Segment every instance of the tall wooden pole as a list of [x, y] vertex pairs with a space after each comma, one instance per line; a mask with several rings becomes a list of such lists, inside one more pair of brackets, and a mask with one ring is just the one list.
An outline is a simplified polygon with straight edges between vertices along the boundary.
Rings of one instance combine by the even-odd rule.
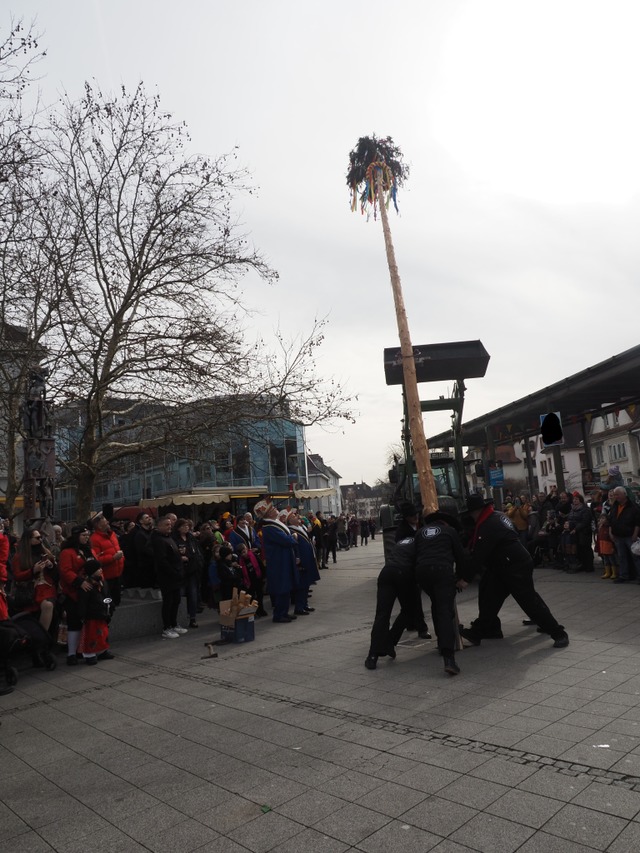
[[409, 419], [409, 425], [424, 514], [428, 514], [438, 510], [438, 499], [431, 466], [428, 446], [425, 434], [419, 395], [414, 356], [400, 280], [384, 197], [382, 182], [382, 173], [379, 168], [376, 172], [376, 193], [381, 215], [384, 238], [396, 314], [401, 350], [404, 383]]

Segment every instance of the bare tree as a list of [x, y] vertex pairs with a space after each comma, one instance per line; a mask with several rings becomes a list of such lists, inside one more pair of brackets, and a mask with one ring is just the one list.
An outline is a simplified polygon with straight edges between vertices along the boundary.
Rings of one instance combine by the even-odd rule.
[[[232, 214], [237, 193], [251, 190], [246, 173], [236, 165], [236, 153], [215, 159], [188, 155], [189, 138], [186, 127], [163, 110], [158, 96], [149, 94], [142, 83], [131, 94], [124, 89], [116, 96], [108, 96], [86, 83], [84, 95], [77, 103], [64, 96], [38, 140], [45, 174], [37, 206], [35, 234], [50, 262], [57, 290], [54, 314], [46, 340], [51, 368], [51, 385], [59, 408], [74, 414], [66, 434], [67, 451], [61, 459], [77, 489], [77, 515], [82, 518], [90, 509], [97, 477], [123, 459], [247, 417], [282, 417], [284, 411], [307, 423], [328, 417], [349, 417], [341, 387], [318, 381], [313, 357], [322, 337], [320, 323], [293, 347], [280, 336], [282, 355], [276, 360], [260, 340], [251, 340], [247, 330], [250, 317], [240, 297], [237, 281], [249, 270], [268, 282], [277, 276], [251, 245]], [[234, 406], [214, 403], [232, 398], [239, 400]]]
[[7, 34], [0, 43], [0, 387], [0, 430], [5, 459], [3, 496], [6, 512], [13, 518], [22, 478], [20, 438], [23, 434], [21, 412], [29, 374], [43, 356], [42, 333], [49, 326], [50, 308], [46, 295], [47, 267], [32, 236], [34, 180], [37, 174], [39, 152], [33, 142], [36, 107], [25, 108], [23, 97], [30, 81], [33, 68], [44, 55], [33, 26], [25, 26], [21, 20], [10, 24]]

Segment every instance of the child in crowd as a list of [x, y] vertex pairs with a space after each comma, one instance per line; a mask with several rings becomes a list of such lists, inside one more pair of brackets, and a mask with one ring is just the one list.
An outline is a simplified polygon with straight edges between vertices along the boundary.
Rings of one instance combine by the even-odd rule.
[[577, 554], [576, 536], [572, 532], [573, 528], [569, 521], [565, 520], [562, 525], [562, 531], [560, 537], [559, 557], [565, 569], [575, 567], [577, 562], [576, 558]]
[[109, 649], [109, 636], [108, 621], [110, 613], [108, 591], [101, 567], [97, 560], [90, 557], [85, 563], [84, 572], [90, 589], [84, 592], [82, 586], [78, 604], [83, 623], [78, 646], [78, 651], [83, 654], [86, 665], [96, 665], [99, 657], [102, 661], [114, 658]]
[[614, 543], [611, 538], [610, 531], [610, 525], [608, 516], [604, 513], [599, 516], [596, 539], [596, 552], [601, 556], [603, 564], [603, 574], [600, 576], [604, 579], [616, 579], [618, 575], [618, 570], [617, 557]]
[[245, 585], [241, 568], [236, 555], [231, 547], [227, 545], [222, 545], [219, 550], [219, 558], [217, 562], [217, 571], [220, 584], [220, 600], [231, 600], [234, 588], [248, 592], [250, 588]]

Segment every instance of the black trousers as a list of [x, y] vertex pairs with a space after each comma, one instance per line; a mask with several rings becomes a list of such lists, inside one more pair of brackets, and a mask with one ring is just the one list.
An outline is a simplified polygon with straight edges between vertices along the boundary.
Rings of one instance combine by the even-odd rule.
[[592, 538], [590, 530], [587, 535], [580, 535], [577, 542], [577, 558], [581, 565], [582, 570], [588, 572], [593, 571], [594, 559], [594, 555], [592, 547]]
[[67, 617], [67, 624], [68, 630], [75, 631], [79, 631], [82, 629], [83, 621], [78, 602], [73, 600], [69, 596], [65, 596], [63, 607]]
[[417, 581], [421, 588], [431, 598], [431, 612], [439, 648], [442, 652], [453, 653], [456, 641], [456, 632], [454, 620], [456, 587], [455, 575], [452, 566], [443, 566], [434, 565], [418, 567], [416, 573]]
[[110, 608], [112, 616], [117, 606], [119, 606], [121, 602], [121, 594], [122, 586], [121, 577], [113, 578], [106, 581], [109, 596], [112, 600]]
[[421, 633], [428, 631], [428, 626], [425, 619], [422, 601], [422, 591], [417, 582], [414, 582], [413, 597], [412, 607], [408, 610], [403, 608], [396, 618], [391, 628], [391, 638], [394, 646], [398, 643], [404, 631], [409, 630], [417, 631]]
[[177, 626], [177, 617], [179, 608], [181, 601], [181, 589], [167, 588], [161, 586], [162, 600], [162, 610], [163, 630]]
[[369, 654], [375, 656], [387, 655], [395, 644], [389, 629], [390, 618], [396, 600], [400, 602], [401, 612], [396, 622], [401, 619], [402, 625], [400, 635], [404, 629], [404, 625], [414, 618], [414, 612], [416, 592], [415, 580], [411, 574], [408, 575], [385, 565], [378, 576], [377, 585], [376, 613], [371, 633], [371, 644]]
[[510, 563], [501, 567], [492, 567], [486, 570], [480, 582], [478, 595], [479, 613], [478, 617], [472, 624], [471, 629], [480, 638], [490, 635], [500, 628], [499, 612], [507, 597], [511, 595], [527, 616], [554, 639], [561, 637], [565, 628], [559, 624], [544, 601], [534, 588], [533, 579], [533, 561], [519, 563]]
[[336, 540], [327, 540], [323, 547], [323, 565], [328, 565], [329, 560], [329, 556], [332, 556], [333, 563], [336, 563], [336, 554], [337, 544]]

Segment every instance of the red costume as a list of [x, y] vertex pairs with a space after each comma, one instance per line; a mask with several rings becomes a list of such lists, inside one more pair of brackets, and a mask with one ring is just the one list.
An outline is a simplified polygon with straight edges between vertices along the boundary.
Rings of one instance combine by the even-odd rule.
[[[79, 552], [71, 548], [65, 548], [60, 552], [59, 559], [60, 585], [62, 592], [74, 601], [78, 601], [78, 591], [82, 583], [87, 577], [84, 568], [87, 559]], [[95, 559], [98, 559], [96, 554], [92, 552]]]
[[9, 619], [7, 600], [4, 585], [7, 580], [7, 564], [9, 552], [9, 541], [6, 535], [0, 533], [0, 622]]
[[[29, 611], [39, 611], [41, 602], [47, 600], [55, 600], [57, 597], [57, 584], [50, 573], [52, 569], [46, 569], [38, 579], [34, 577], [33, 569], [21, 569], [19, 556], [17, 553], [12, 560], [12, 571], [14, 579], [18, 582], [34, 580], [34, 605], [26, 609]], [[42, 555], [42, 559], [47, 558], [53, 562], [53, 557], [46, 552]]]
[[4, 533], [0, 533], [0, 583], [4, 583], [7, 579], [7, 568], [10, 546], [8, 537]]

